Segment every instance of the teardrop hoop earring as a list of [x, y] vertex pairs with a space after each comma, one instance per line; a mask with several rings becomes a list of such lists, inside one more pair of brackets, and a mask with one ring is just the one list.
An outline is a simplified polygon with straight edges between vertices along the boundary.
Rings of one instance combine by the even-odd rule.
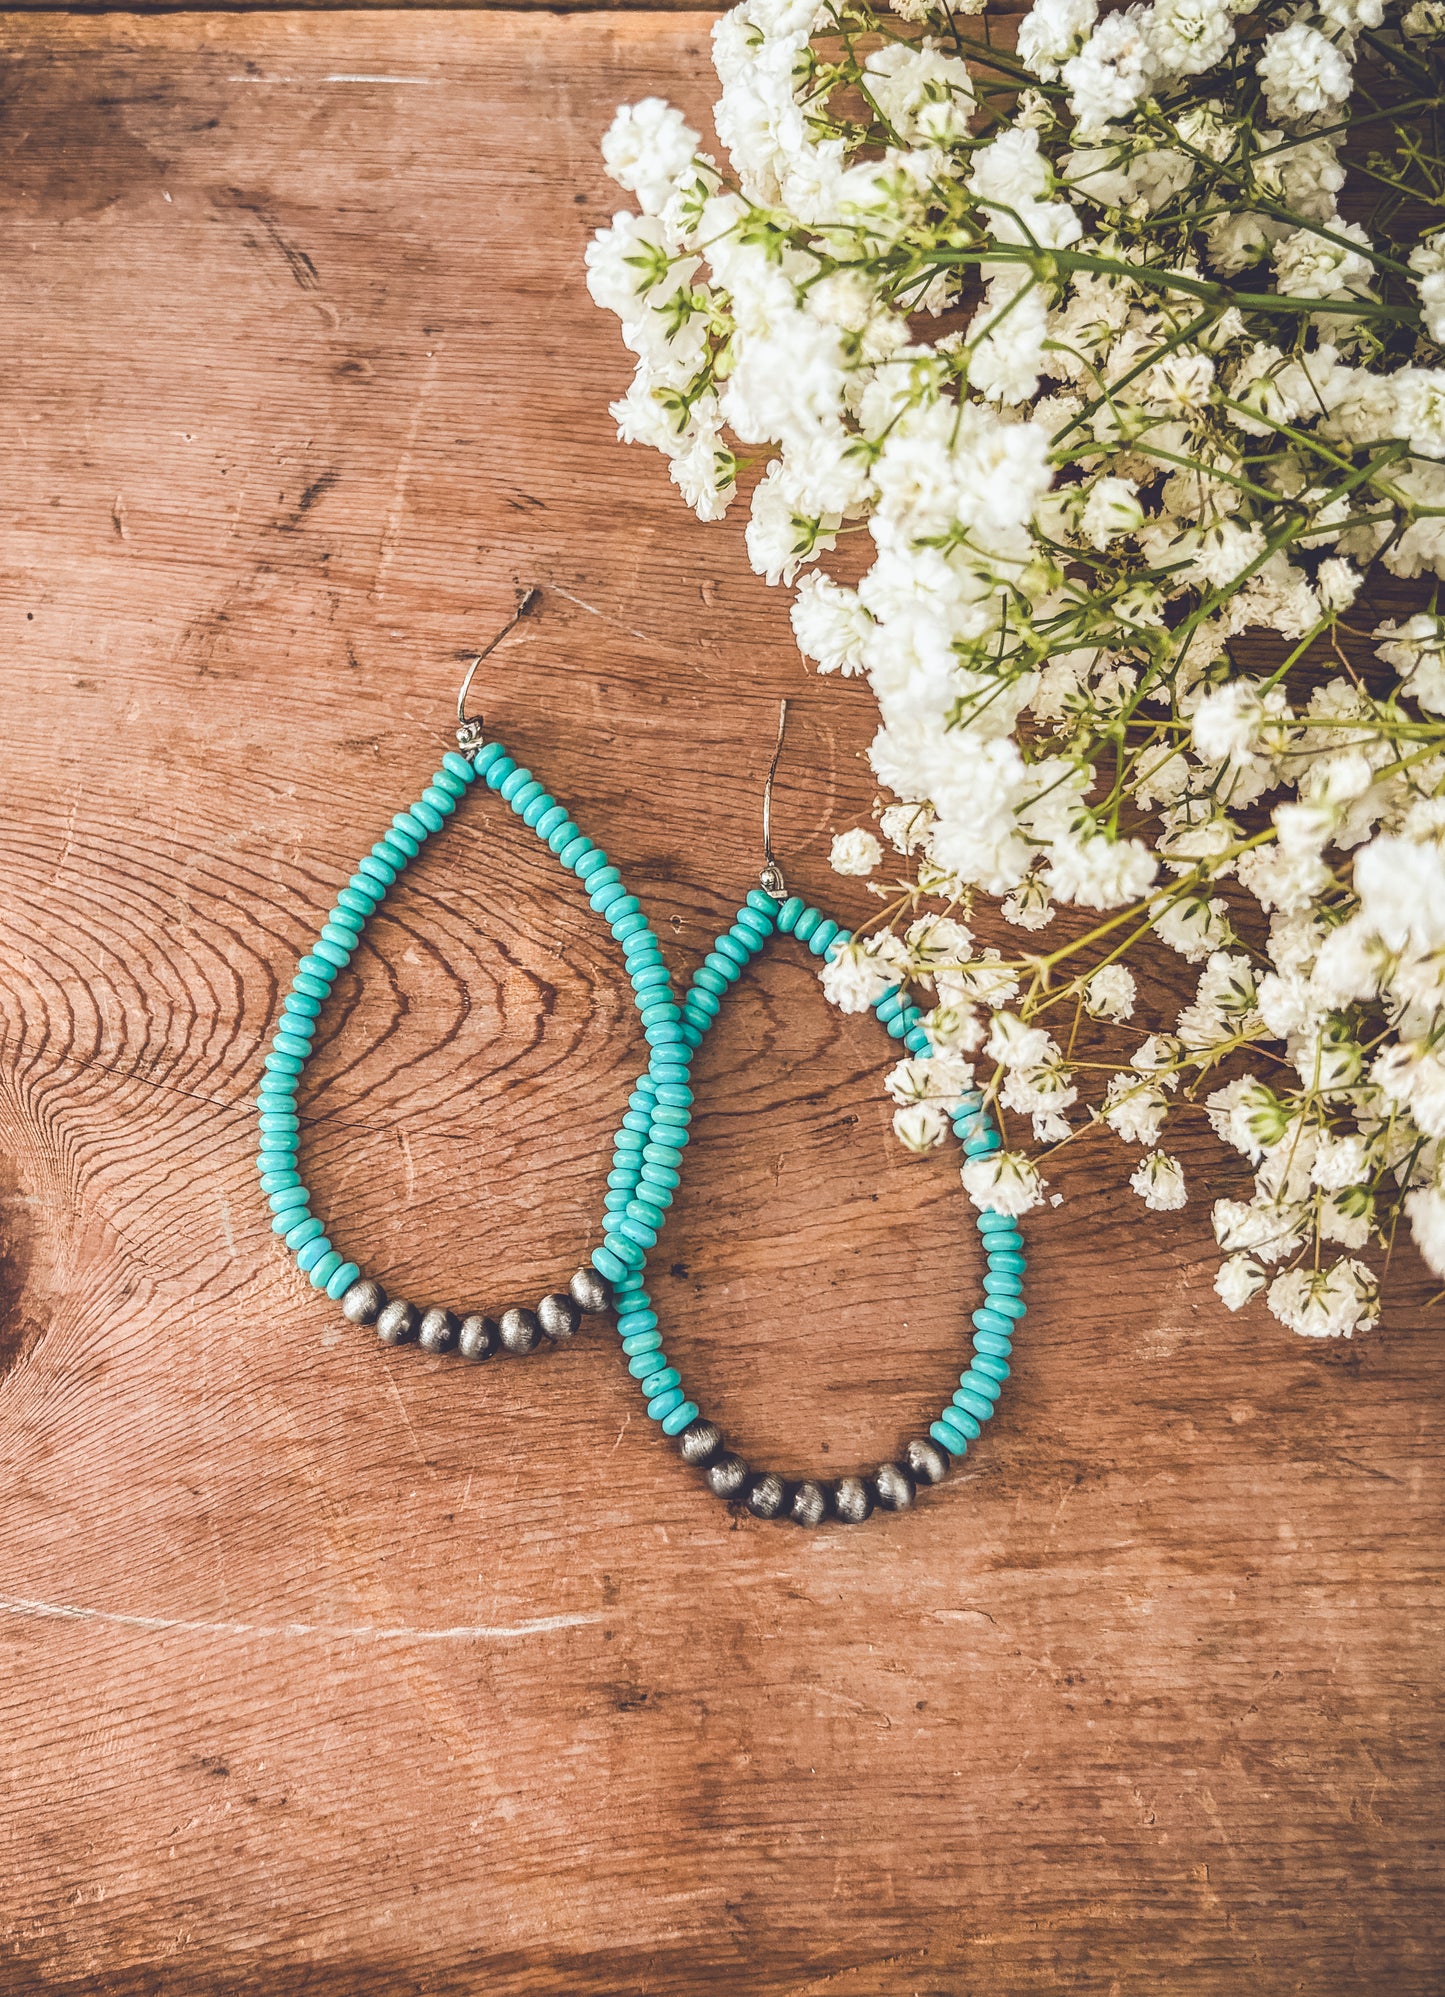
[[[814, 1526], [830, 1516], [844, 1524], [860, 1523], [877, 1507], [892, 1511], [909, 1508], [919, 1487], [939, 1482], [991, 1419], [1008, 1376], [1014, 1326], [1025, 1314], [1023, 1240], [1012, 1217], [988, 1210], [976, 1215], [987, 1258], [983, 1302], [972, 1314], [974, 1355], [956, 1390], [927, 1431], [871, 1473], [822, 1482], [751, 1470], [686, 1393], [680, 1370], [669, 1362], [644, 1278], [647, 1259], [662, 1230], [680, 1175], [693, 1095], [669, 1067], [666, 1081], [655, 1064], [640, 1078], [616, 1141], [604, 1245], [593, 1253], [592, 1264], [611, 1284], [624, 1356], [647, 1401], [647, 1413], [677, 1442], [684, 1462], [703, 1470], [711, 1490], [724, 1500], [744, 1502], [755, 1516]], [[698, 969], [682, 1007], [682, 1031], [690, 1059], [743, 970], [774, 933], [792, 936], [825, 961], [852, 940], [851, 933], [787, 890], [771, 844], [771, 797], [787, 718], [784, 700], [763, 803], [764, 864], [759, 884]], [[891, 1037], [919, 1056], [933, 1051], [919, 1012], [895, 985], [872, 1008]], [[966, 1154], [976, 1156], [998, 1149], [1002, 1139], [976, 1090], [954, 1104], [949, 1115]]]
[[418, 801], [399, 813], [340, 891], [314, 945], [298, 964], [268, 1055], [258, 1095], [260, 1183], [273, 1215], [272, 1225], [304, 1274], [357, 1325], [374, 1325], [381, 1342], [395, 1345], [414, 1338], [428, 1352], [455, 1350], [469, 1360], [482, 1361], [499, 1349], [520, 1355], [535, 1350], [544, 1337], [567, 1340], [577, 1331], [581, 1315], [608, 1309], [611, 1289], [602, 1271], [583, 1265], [565, 1287], [542, 1297], [535, 1310], [513, 1305], [495, 1318], [477, 1310], [457, 1314], [436, 1305], [424, 1310], [387, 1292], [333, 1243], [300, 1176], [297, 1092], [323, 1003], [360, 942], [367, 920], [426, 841], [440, 832], [478, 777], [502, 798], [585, 888], [588, 900], [621, 943], [640, 1019], [657, 1077], [671, 1073], [669, 1049], [687, 1053], [678, 1005], [657, 942], [636, 898], [628, 893], [618, 870], [528, 770], [517, 765], [499, 740], [486, 741], [482, 720], [466, 714], [467, 697], [479, 665], [538, 601], [539, 590], [523, 592], [510, 619], [471, 663], [458, 694], [457, 752], [448, 752]]

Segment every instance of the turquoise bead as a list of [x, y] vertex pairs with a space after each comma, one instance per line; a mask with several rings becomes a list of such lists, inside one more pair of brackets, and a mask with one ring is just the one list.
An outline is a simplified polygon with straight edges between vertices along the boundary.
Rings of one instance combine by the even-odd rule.
[[[454, 803], [464, 795], [469, 787], [469, 782], [474, 779], [474, 772], [469, 780], [465, 781], [444, 766], [433, 773], [432, 787], [451, 798]], [[468, 770], [472, 771], [472, 765], [467, 765]]]
[[723, 981], [723, 990], [729, 989], [741, 976], [742, 966], [734, 957], [721, 955], [717, 950], [711, 950], [704, 961], [704, 967], [710, 970]]
[[[844, 928], [839, 928], [822, 953], [828, 962], [834, 961], [843, 948], [853, 940], [852, 932]], [[913, 1021], [905, 1018], [905, 1032]]]
[[624, 1191], [609, 1191], [604, 1197], [603, 1205], [606, 1212], [610, 1214], [623, 1212], [631, 1202], [631, 1194]]
[[970, 1157], [988, 1155], [999, 1150], [1001, 1146], [1001, 1139], [996, 1131], [986, 1128], [977, 1131], [964, 1140], [963, 1147], [965, 1154]]
[[900, 1016], [905, 1004], [900, 987], [894, 986], [874, 1002], [874, 1011], [879, 1020], [886, 1024]]
[[658, 1321], [656, 1312], [645, 1306], [642, 1310], [619, 1313], [616, 1322], [616, 1330], [625, 1339], [638, 1333], [649, 1332], [657, 1327]]
[[585, 855], [595, 850], [591, 839], [579, 832], [573, 838], [559, 848], [558, 857], [561, 864], [570, 871], [577, 872], [578, 864]]
[[756, 942], [758, 948], [770, 938], [774, 930], [774, 924], [772, 920], [745, 906], [737, 912], [732, 926], [733, 932]]
[[289, 991], [283, 1001], [283, 1014], [292, 1014], [300, 1018], [314, 1020], [320, 1014], [321, 1002], [310, 995]]
[[993, 1411], [993, 1403], [980, 1396], [960, 1387], [953, 1397], [955, 1406], [972, 1416], [981, 1423], [991, 1418]]
[[322, 935], [312, 946], [312, 954], [338, 970], [345, 969], [350, 960], [352, 950]]
[[663, 1417], [660, 1425], [663, 1433], [671, 1437], [679, 1435], [694, 1421], [698, 1419], [699, 1411], [698, 1406], [689, 1400], [685, 1400]]
[[608, 1230], [606, 1244], [611, 1254], [628, 1269], [640, 1270], [646, 1262], [646, 1250], [637, 1243], [613, 1230]]
[[614, 935], [624, 946], [625, 952], [645, 946], [653, 953], [657, 953], [656, 943], [647, 933], [647, 918], [639, 909], [620, 916], [609, 925]]
[[955, 1458], [961, 1458], [967, 1453], [969, 1438], [952, 1420], [941, 1417], [930, 1425], [929, 1435], [939, 1443]]
[[723, 959], [736, 966], [739, 973], [749, 962], [754, 952], [730, 932], [719, 936], [716, 940], [712, 955]]
[[652, 1121], [659, 1135], [665, 1138], [667, 1127], [685, 1128], [691, 1123], [692, 1112], [689, 1107], [668, 1102], [657, 1101], [652, 1108]]
[[274, 1037], [272, 1044], [274, 1051], [299, 1057], [305, 1059], [311, 1051], [311, 1043], [310, 1036], [280, 1029]]
[[442, 830], [445, 822], [445, 816], [433, 808], [423, 799], [416, 800], [404, 815], [409, 822], [406, 829], [410, 829], [411, 825], [419, 825], [424, 835], [432, 835]]
[[492, 759], [492, 752], [502, 752], [502, 745], [498, 743], [485, 745], [475, 753], [475, 762], [469, 761], [455, 751], [447, 751], [442, 758], [442, 767], [469, 788], [486, 761]]
[[992, 1295], [988, 1298], [987, 1308], [1014, 1321], [1026, 1316], [1028, 1307], [1021, 1296]]
[[523, 818], [529, 806], [540, 800], [551, 802], [544, 785], [533, 776], [529, 781], [512, 790], [510, 796], [507, 796], [507, 785], [503, 786], [503, 793], [515, 815]]
[[353, 1283], [359, 1279], [361, 1272], [358, 1266], [353, 1262], [343, 1262], [326, 1283], [326, 1295], [333, 1301], [339, 1302]]
[[1012, 1329], [1012, 1319], [989, 1305], [975, 1310], [972, 1314], [971, 1322], [977, 1330], [995, 1333], [1002, 1336], [1009, 1336]]
[[544, 789], [538, 796], [527, 804], [521, 814], [524, 823], [542, 839], [546, 836], [542, 829], [544, 821], [549, 821], [549, 827], [561, 821], [553, 814], [560, 813], [565, 817], [565, 811]]
[[399, 870], [373, 851], [359, 860], [357, 872], [365, 879], [375, 881], [378, 886], [384, 890], [392, 885], [398, 877]]
[[295, 1251], [303, 1247], [324, 1233], [324, 1224], [318, 1219], [309, 1216], [306, 1220], [287, 1232], [283, 1238], [288, 1249]]
[[336, 976], [336, 967], [325, 959], [311, 952], [301, 958], [298, 964], [298, 974], [303, 974], [317, 981], [328, 995]]
[[1001, 1395], [1001, 1388], [998, 1382], [986, 1374], [982, 1374], [972, 1365], [961, 1377], [959, 1392], [970, 1392], [985, 1400], [991, 1410]]
[[503, 754], [492, 761], [483, 768], [479, 766], [478, 773], [492, 790], [499, 791], [502, 784], [518, 767], [511, 758]]
[[729, 988], [728, 980], [704, 962], [698, 969], [693, 977], [691, 996], [696, 998], [701, 992], [720, 999]]
[[284, 1053], [269, 1053], [264, 1059], [263, 1066], [266, 1072], [291, 1076], [299, 1076], [304, 1064], [301, 1056]]
[[330, 983], [321, 981], [299, 970], [293, 981], [292, 988], [298, 995], [313, 997], [320, 1001], [329, 995]]
[[601, 869], [605, 869], [609, 864], [605, 851], [594, 846], [592, 850], [575, 868], [576, 875], [585, 882]]
[[979, 1330], [974, 1333], [972, 1342], [976, 1352], [999, 1358], [1008, 1358], [1012, 1351], [1012, 1341], [1006, 1334], [991, 1331]]
[[304, 1243], [296, 1253], [295, 1258], [299, 1269], [307, 1275], [323, 1260], [335, 1252], [329, 1240], [324, 1233]]
[[320, 932], [324, 939], [334, 942], [349, 952], [354, 950], [360, 938], [362, 923], [360, 919], [346, 914], [344, 910], [332, 911]]
[[644, 1027], [680, 1018], [680, 1009], [672, 998], [659, 996], [656, 1000], [650, 999], [639, 1007], [639, 1015]]
[[617, 924], [630, 916], [641, 912], [641, 905], [635, 896], [628, 893], [618, 900], [610, 904], [607, 911], [607, 919], [615, 935]]
[[990, 1253], [986, 1256], [989, 1270], [1000, 1274], [1011, 1273], [1021, 1278], [1027, 1267], [1026, 1259], [1022, 1254], [1010, 1252]]
[[363, 921], [375, 911], [379, 900], [349, 885], [339, 889], [337, 896], [338, 907], [356, 915]]
[[425, 839], [425, 830], [418, 825], [415, 834], [409, 829], [405, 814], [399, 813], [394, 815], [391, 827], [384, 831], [379, 842], [383, 847], [401, 854], [407, 862], [417, 856]]
[[681, 1387], [673, 1387], [647, 1403], [647, 1414], [652, 1420], [660, 1422], [675, 1409], [682, 1407], [686, 1397]]
[[535, 780], [529, 769], [514, 764], [510, 772], [503, 778], [499, 780], [499, 791], [503, 799], [510, 804], [519, 791]]
[[601, 1274], [611, 1282], [620, 1281], [627, 1273], [629, 1266], [604, 1245], [594, 1250], [590, 1258], [591, 1265]]
[[1011, 1217], [992, 1210], [983, 1210], [977, 1214], [975, 1224], [980, 1233], [987, 1235], [1004, 1231], [1014, 1232], [1014, 1221]]
[[642, 1226], [652, 1230], [655, 1242], [657, 1234], [665, 1223], [666, 1215], [665, 1210], [644, 1200], [633, 1198], [624, 1209], [626, 1216], [636, 1221]]
[[681, 1376], [676, 1368], [669, 1365], [644, 1377], [642, 1381], [642, 1391], [649, 1399], [657, 1397], [680, 1384]]
[[688, 1085], [671, 1082], [658, 1082], [656, 1091], [658, 1103], [686, 1107], [694, 1103], [694, 1092]]
[[634, 990], [638, 992], [655, 988], [670, 989], [670, 978], [666, 968], [660, 961], [648, 959], [644, 961], [638, 969], [630, 973], [629, 980]]
[[975, 1376], [981, 1376], [992, 1380], [1000, 1385], [1010, 1377], [1010, 1367], [1003, 1356], [989, 1352], [976, 1352], [971, 1370]]
[[777, 899], [762, 888], [755, 888], [749, 891], [745, 899], [746, 907], [769, 921], [770, 926], [775, 923], [781, 909], [781, 904]]
[[823, 955], [828, 945], [838, 933], [838, 925], [830, 919], [826, 919], [817, 926], [807, 940], [810, 953], [819, 957]]
[[645, 1162], [639, 1175], [640, 1183], [644, 1185], [656, 1185], [668, 1190], [675, 1190], [680, 1182], [680, 1174], [676, 1168], [665, 1165], [651, 1158]]
[[986, 1296], [1017, 1297], [1021, 1294], [1021, 1279], [1017, 1274], [998, 1271], [991, 1266], [985, 1275], [983, 1285]]
[[966, 1440], [975, 1441], [982, 1435], [982, 1424], [969, 1411], [951, 1402], [948, 1407], [941, 1412], [941, 1418], [945, 1419], [962, 1433]]
[[653, 1375], [657, 1370], [661, 1342], [660, 1337], [657, 1346], [638, 1350], [628, 1358], [628, 1371], [632, 1377], [641, 1381]]
[[457, 781], [450, 778], [449, 773], [439, 772], [437, 778], [445, 778], [445, 783], [434, 778], [434, 782], [423, 790], [421, 802], [425, 804], [444, 821], [456, 811], [458, 798], [454, 787]]
[[332, 1247], [328, 1252], [313, 1263], [308, 1272], [310, 1282], [313, 1288], [324, 1290], [333, 1274], [345, 1266], [343, 1257]]
[[261, 1174], [260, 1189], [263, 1195], [269, 1195], [294, 1188], [301, 1185], [300, 1174], [293, 1168], [284, 1168], [278, 1171]]
[[913, 1027], [904, 1035], [904, 1043], [910, 1053], [925, 1057], [932, 1053], [932, 1044], [926, 1031], [919, 1027]]
[[658, 1329], [635, 1334], [622, 1340], [622, 1351], [631, 1359], [654, 1353], [661, 1348], [662, 1336]]
[[304, 1219], [309, 1217], [309, 1207], [303, 1205], [301, 1208], [291, 1208], [275, 1215], [271, 1222], [271, 1230], [274, 1234], [283, 1237]]
[[613, 1240], [619, 1234], [646, 1250], [654, 1247], [658, 1238], [657, 1230], [644, 1224], [628, 1215], [624, 1215], [608, 1228], [609, 1240]]
[[674, 1146], [658, 1140], [653, 1140], [643, 1146], [643, 1158], [650, 1164], [660, 1164], [676, 1169], [680, 1167], [682, 1160], [682, 1143]]
[[807, 905], [800, 897], [792, 896], [783, 902], [776, 919], [776, 927], [781, 934], [792, 934], [799, 918], [805, 911]]

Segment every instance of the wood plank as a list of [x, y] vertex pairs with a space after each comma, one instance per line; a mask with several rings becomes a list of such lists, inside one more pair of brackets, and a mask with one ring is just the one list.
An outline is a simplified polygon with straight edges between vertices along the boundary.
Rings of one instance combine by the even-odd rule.
[[[1214, 1302], [1205, 1194], [1232, 1183], [1214, 1151], [1190, 1152], [1195, 1203], [1146, 1229], [1115, 1153], [1081, 1147], [1057, 1171], [1067, 1203], [1034, 1226], [1033, 1304], [1004, 1415], [951, 1484], [908, 1517], [813, 1537], [728, 1516], [653, 1436], [603, 1330], [552, 1356], [470, 1371], [352, 1334], [290, 1274], [256, 1210], [248, 1101], [279, 986], [335, 885], [444, 747], [459, 661], [533, 579], [545, 605], [486, 668], [485, 711], [639, 885], [677, 972], [692, 966], [756, 874], [758, 786], [781, 693], [796, 703], [778, 804], [779, 850], [795, 886], [856, 920], [868, 899], [826, 870], [828, 833], [867, 811], [868, 694], [804, 674], [779, 600], [746, 572], [739, 527], [690, 523], [654, 457], [617, 446], [606, 411], [627, 363], [579, 280], [586, 233], [613, 204], [595, 152], [614, 103], [655, 90], [705, 110], [708, 17], [279, 16], [7, 20], [0, 220], [9, 305], [0, 619], [7, 704], [0, 758], [0, 1446], [8, 1500], [0, 1530], [7, 1818], [0, 1989], [137, 1993], [889, 1993], [1425, 1992], [1439, 1987], [1440, 1370], [1417, 1267], [1397, 1271], [1386, 1332], [1322, 1349]], [[593, 1240], [609, 1133], [639, 1056], [614, 950], [524, 833], [476, 798], [407, 882], [337, 992], [307, 1132], [310, 1182], [391, 1284], [450, 1299], [534, 1295]], [[874, 1462], [921, 1422], [959, 1366], [977, 1251], [951, 1165], [906, 1163], [886, 1136], [879, 1036], [826, 1010], [807, 967], [776, 951], [742, 985], [702, 1059], [697, 1141], [659, 1289], [671, 1346], [744, 1448], [791, 1471]]]

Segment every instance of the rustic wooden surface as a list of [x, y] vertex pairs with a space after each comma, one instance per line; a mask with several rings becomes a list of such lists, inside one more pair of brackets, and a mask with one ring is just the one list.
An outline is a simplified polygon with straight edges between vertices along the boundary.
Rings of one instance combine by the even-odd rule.
[[[856, 917], [866, 897], [826, 872], [827, 833], [867, 810], [867, 693], [804, 676], [778, 599], [745, 571], [739, 527], [690, 523], [655, 457], [616, 445], [605, 410], [627, 363], [578, 277], [584, 237], [610, 205], [595, 142], [616, 101], [658, 89], [705, 109], [707, 17], [354, 16], [5, 21], [0, 183], [5, 297], [0, 908], [0, 1624], [5, 1845], [0, 1990], [129, 1993], [619, 1993], [1423, 1992], [1439, 1988], [1439, 1364], [1418, 1267], [1397, 1268], [1386, 1332], [1325, 1350], [1215, 1304], [1203, 1190], [1219, 1154], [1192, 1153], [1199, 1198], [1161, 1227], [1121, 1190], [1120, 1152], [1081, 1148], [1058, 1173], [1068, 1204], [1034, 1226], [1033, 1306], [1006, 1412], [960, 1476], [912, 1516], [812, 1537], [728, 1516], [653, 1436], [604, 1331], [555, 1356], [471, 1372], [354, 1335], [293, 1276], [258, 1214], [247, 1104], [280, 985], [335, 885], [444, 746], [459, 654], [496, 624], [518, 578], [543, 584], [546, 604], [485, 671], [488, 715], [623, 862], [683, 973], [755, 874], [758, 787], [780, 692], [796, 702], [777, 841], [795, 885]], [[393, 1284], [453, 1301], [550, 1284], [594, 1234], [609, 1134], [639, 1051], [609, 940], [507, 814], [476, 798], [397, 892], [331, 1007], [307, 1140], [311, 1184]], [[796, 1471], [873, 1462], [920, 1422], [957, 1370], [977, 1251], [950, 1163], [908, 1164], [886, 1138], [877, 1029], [830, 1013], [798, 959], [775, 952], [745, 981], [703, 1057], [698, 1136], [659, 1288], [674, 1350], [745, 1447]]]

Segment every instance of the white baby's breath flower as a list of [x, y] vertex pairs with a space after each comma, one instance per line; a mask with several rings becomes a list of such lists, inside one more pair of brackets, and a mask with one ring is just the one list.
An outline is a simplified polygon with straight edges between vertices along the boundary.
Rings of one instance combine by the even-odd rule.
[[865, 828], [857, 827], [846, 832], [835, 835], [831, 842], [829, 859], [830, 865], [835, 872], [845, 876], [866, 876], [876, 868], [882, 857], [882, 848], [876, 836]]
[[1221, 1265], [1215, 1278], [1214, 1287], [1226, 1308], [1233, 1312], [1242, 1308], [1263, 1289], [1268, 1279], [1265, 1271], [1246, 1254], [1237, 1254], [1227, 1258]]
[[1356, 1329], [1369, 1329], [1377, 1321], [1379, 1305], [1378, 1284], [1371, 1271], [1356, 1259], [1346, 1257], [1328, 1269], [1296, 1269], [1275, 1277], [1269, 1286], [1267, 1302], [1271, 1311], [1284, 1326], [1305, 1337], [1350, 1337]]
[[966, 1160], [961, 1173], [964, 1186], [975, 1206], [981, 1211], [996, 1211], [1016, 1218], [1042, 1204], [1047, 1185], [1030, 1159], [1023, 1153], [999, 1151], [989, 1155]]
[[896, 976], [864, 942], [854, 940], [833, 953], [820, 975], [826, 997], [843, 1011], [855, 1013], [869, 1010], [897, 981]]
[[1165, 1153], [1156, 1151], [1146, 1154], [1130, 1176], [1130, 1186], [1151, 1211], [1173, 1211], [1187, 1205], [1187, 1192], [1182, 1168], [1176, 1159]]
[[917, 1102], [896, 1109], [892, 1122], [895, 1135], [907, 1150], [916, 1155], [922, 1155], [942, 1144], [947, 1133], [947, 1120], [939, 1108], [929, 1102]]
[[1088, 980], [1084, 992], [1084, 1006], [1092, 1017], [1118, 1022], [1126, 1021], [1132, 1016], [1137, 996], [1137, 988], [1133, 975], [1122, 963], [1102, 965]]

